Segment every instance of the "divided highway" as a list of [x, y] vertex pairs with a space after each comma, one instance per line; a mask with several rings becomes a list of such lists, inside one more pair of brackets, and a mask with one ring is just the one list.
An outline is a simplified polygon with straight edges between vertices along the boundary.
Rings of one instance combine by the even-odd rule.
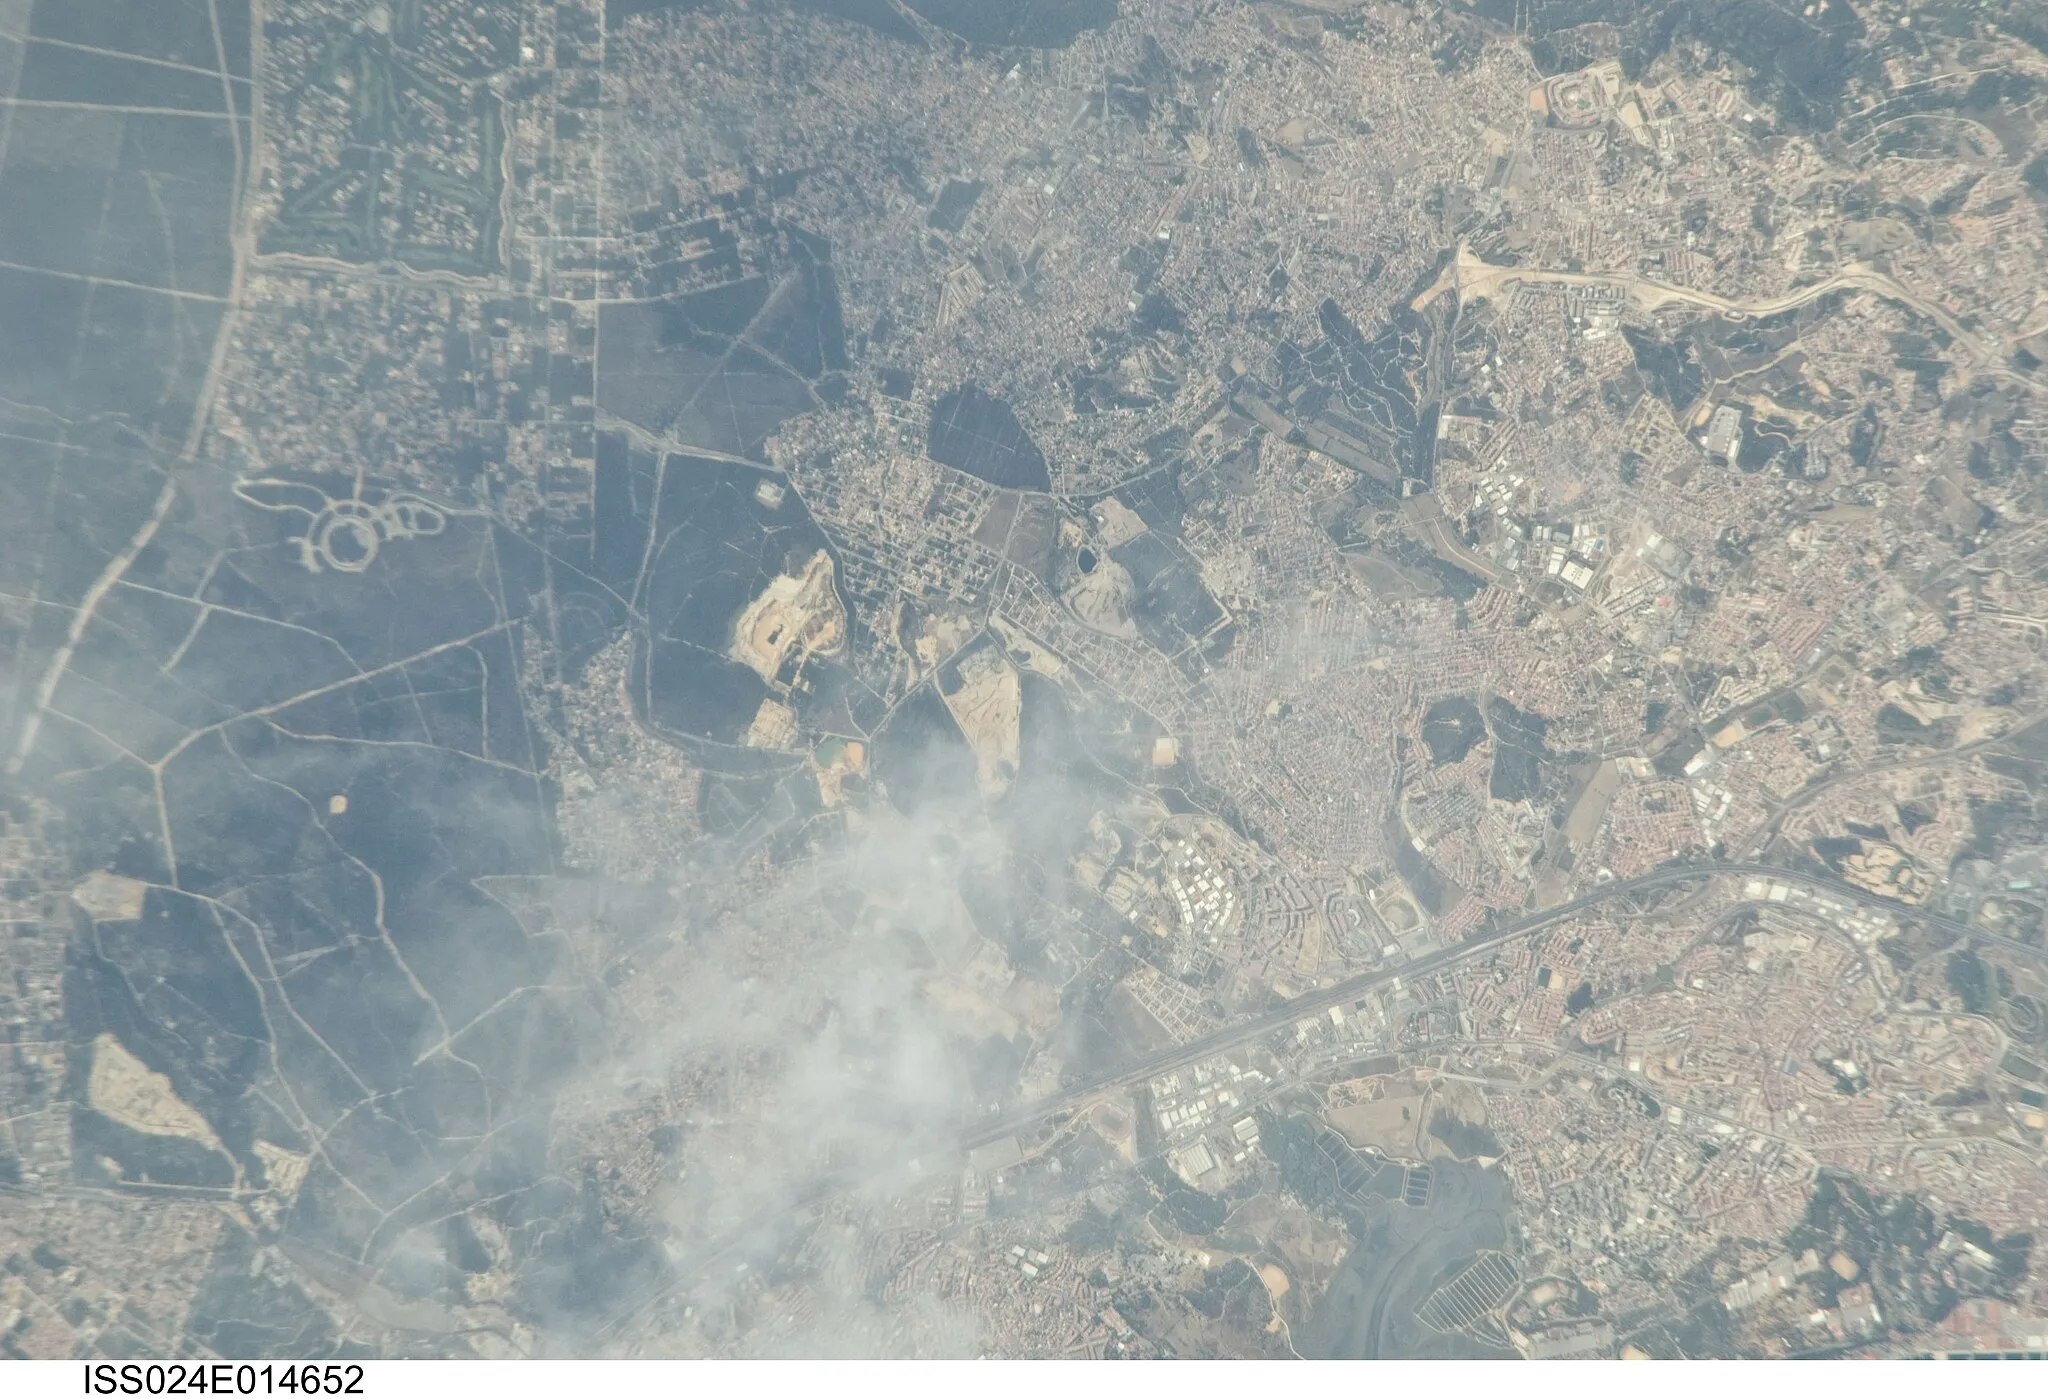
[[969, 1128], [961, 1135], [963, 1149], [991, 1143], [1113, 1088], [1133, 1084], [1245, 1044], [1399, 979], [1425, 976], [1611, 900], [1723, 874], [1754, 877], [1803, 886], [1928, 923], [1957, 935], [2047, 959], [2048, 950], [1986, 933], [1961, 922], [1899, 903], [1833, 878], [1794, 871], [1775, 865], [1728, 861], [1675, 866], [1598, 887], [1581, 896], [1513, 920], [1480, 937], [1467, 940], [1396, 967], [1376, 969], [1306, 993], [1272, 1009], [1193, 1040], [1071, 1086], [1060, 1093]]
[[[2048, 950], [1990, 934], [1959, 921], [1884, 898], [1837, 879], [1755, 862], [1723, 861], [1674, 866], [1603, 885], [1573, 899], [1522, 916], [1481, 935], [1396, 967], [1377, 969], [1304, 994], [1279, 1006], [1183, 1044], [1070, 1085], [1059, 1093], [962, 1129], [956, 1145], [965, 1152], [1024, 1130], [1112, 1089], [1134, 1084], [1240, 1046], [1404, 977], [1423, 977], [1615, 899], [1724, 875], [1754, 877], [1800, 886], [1926, 923], [1964, 938], [2048, 960]], [[812, 1183], [792, 1197], [764, 1209], [680, 1260], [663, 1284], [630, 1303], [600, 1327], [599, 1335], [614, 1336], [692, 1278], [770, 1233], [780, 1219], [874, 1178], [873, 1172], [858, 1165]]]

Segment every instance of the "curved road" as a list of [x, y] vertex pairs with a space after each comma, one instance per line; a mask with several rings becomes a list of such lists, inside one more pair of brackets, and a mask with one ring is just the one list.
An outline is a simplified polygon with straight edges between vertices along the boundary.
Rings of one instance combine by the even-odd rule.
[[1789, 310], [1837, 290], [1860, 290], [1903, 304], [1931, 320], [1994, 375], [2033, 384], [2035, 379], [2012, 368], [2004, 354], [1964, 328], [1948, 310], [1908, 290], [1890, 275], [1852, 262], [1829, 278], [1773, 298], [1747, 302], [1625, 274], [1582, 273], [1488, 263], [1463, 243], [1438, 278], [1410, 304], [1418, 310], [1441, 291], [1454, 290], [1461, 300], [1494, 296], [1500, 287], [1517, 282], [1620, 287], [1645, 312], [1675, 302], [1713, 311], [1732, 318], [1763, 317]]
[[1951, 748], [1919, 753], [1891, 761], [1845, 771], [1802, 789], [1777, 804], [1759, 831], [1763, 840], [1750, 846], [1753, 853], [1762, 854], [1777, 836], [1786, 817], [1827, 792], [1873, 775], [1915, 768], [2005, 746], [2023, 738], [2040, 736], [2048, 727], [2048, 716], [2028, 712], [2020, 723], [2004, 733]]

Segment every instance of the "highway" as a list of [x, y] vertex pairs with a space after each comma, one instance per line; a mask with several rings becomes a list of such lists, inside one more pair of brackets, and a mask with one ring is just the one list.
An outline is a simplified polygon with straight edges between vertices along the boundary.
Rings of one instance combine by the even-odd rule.
[[[1958, 936], [2048, 961], [2048, 950], [1993, 935], [1956, 920], [1876, 895], [1837, 879], [1755, 862], [1717, 861], [1670, 867], [1600, 886], [1573, 899], [1522, 916], [1491, 931], [1398, 966], [1373, 970], [1307, 993], [1207, 1035], [1069, 1085], [1056, 1094], [963, 1128], [956, 1143], [963, 1153], [1030, 1128], [1059, 1113], [1078, 1107], [1112, 1089], [1133, 1085], [1246, 1044], [1402, 978], [1420, 978], [1484, 954], [1529, 933], [1621, 898], [1726, 875], [1760, 878], [1802, 887], [1931, 925]], [[680, 1260], [664, 1284], [613, 1315], [600, 1329], [600, 1336], [617, 1336], [626, 1326], [702, 1272], [767, 1234], [782, 1218], [874, 1178], [874, 1170], [857, 1166], [811, 1183], [785, 1202], [763, 1209]]]
[[1129, 1085], [1238, 1047], [1400, 979], [1422, 977], [1493, 950], [1535, 930], [1567, 919], [1613, 899], [1726, 874], [1795, 884], [1927, 923], [1961, 936], [2048, 960], [2048, 950], [1987, 933], [1960, 922], [1876, 895], [1840, 880], [1789, 870], [1780, 866], [1745, 862], [1714, 862], [1673, 867], [1604, 885], [1578, 897], [1505, 923], [1492, 931], [1398, 966], [1376, 969], [1303, 994], [1282, 1005], [1189, 1042], [1072, 1085], [1057, 1094], [967, 1129], [960, 1139], [963, 1149], [972, 1149], [1024, 1129], [1113, 1088]]

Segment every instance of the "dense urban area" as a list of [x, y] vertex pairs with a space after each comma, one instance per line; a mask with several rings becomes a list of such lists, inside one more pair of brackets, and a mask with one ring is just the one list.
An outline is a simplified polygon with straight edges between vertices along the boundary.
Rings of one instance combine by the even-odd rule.
[[0, 1351], [9, 1357], [2048, 1357], [2048, 267], [2048, 20], [2019, 0], [0, 0]]

